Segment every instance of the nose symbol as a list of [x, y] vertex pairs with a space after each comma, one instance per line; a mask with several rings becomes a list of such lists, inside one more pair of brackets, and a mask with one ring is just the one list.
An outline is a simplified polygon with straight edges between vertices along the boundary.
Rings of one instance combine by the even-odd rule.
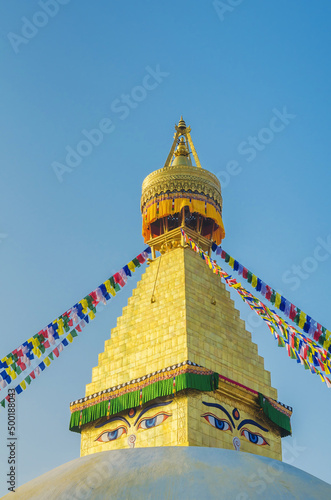
[[233, 445], [236, 451], [240, 451], [240, 441], [238, 437], [234, 437], [233, 440]]
[[134, 448], [135, 446], [136, 436], [134, 435], [130, 435], [128, 438], [128, 444], [130, 448]]

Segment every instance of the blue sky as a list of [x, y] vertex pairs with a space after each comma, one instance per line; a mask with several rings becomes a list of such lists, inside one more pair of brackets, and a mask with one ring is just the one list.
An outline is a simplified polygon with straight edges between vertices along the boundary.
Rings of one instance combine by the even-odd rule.
[[[329, 60], [331, 7], [328, 1], [260, 2], [256, 0], [226, 1], [227, 10], [216, 9], [212, 2], [123, 2], [54, 1], [0, 3], [0, 89], [0, 150], [1, 172], [0, 192], [1, 318], [1, 357], [34, 334], [142, 251], [140, 205], [141, 183], [148, 173], [163, 166], [172, 142], [174, 126], [181, 114], [192, 129], [192, 137], [203, 167], [217, 174], [222, 182], [226, 236], [223, 247], [246, 266], [321, 323], [329, 327], [329, 285], [331, 265], [329, 134], [330, 98], [330, 67]], [[69, 402], [83, 395], [93, 366], [136, 283], [136, 276], [72, 345], [17, 400], [17, 429], [18, 485], [79, 455], [80, 436], [68, 431]], [[293, 437], [283, 440], [286, 450], [285, 461], [328, 481], [330, 393], [322, 382], [287, 357], [264, 327], [255, 324], [248, 310], [237, 302], [258, 347], [281, 401], [293, 406]], [[95, 135], [95, 146], [78, 145], [102, 123], [105, 131]], [[65, 156], [78, 148], [83, 156], [70, 163]], [[7, 452], [2, 446], [0, 470], [7, 470]], [[7, 436], [3, 417], [0, 426], [2, 443]], [[322, 240], [324, 261], [315, 260]]]

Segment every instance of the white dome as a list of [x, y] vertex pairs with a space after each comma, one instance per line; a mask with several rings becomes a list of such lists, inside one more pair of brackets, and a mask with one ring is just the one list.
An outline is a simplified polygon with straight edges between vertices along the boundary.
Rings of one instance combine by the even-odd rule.
[[[76, 459], [53, 470], [27, 483], [16, 490], [15, 499], [65, 500], [86, 499], [146, 500], [163, 499], [218, 499], [235, 500], [264, 499], [331, 499], [331, 486], [313, 476], [285, 463], [264, 457], [242, 452], [222, 449], [195, 447], [160, 447], [158, 448], [140, 448], [101, 452]], [[4, 499], [12, 498], [10, 492]]]

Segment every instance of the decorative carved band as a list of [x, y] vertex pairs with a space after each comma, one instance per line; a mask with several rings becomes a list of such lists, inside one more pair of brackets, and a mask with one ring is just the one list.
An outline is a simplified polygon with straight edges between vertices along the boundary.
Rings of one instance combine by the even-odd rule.
[[141, 208], [143, 208], [147, 201], [162, 193], [171, 192], [185, 192], [190, 191], [204, 194], [215, 201], [222, 208], [221, 186], [216, 176], [208, 171], [201, 168], [184, 166], [171, 166], [153, 172], [146, 177], [143, 183], [142, 187]]

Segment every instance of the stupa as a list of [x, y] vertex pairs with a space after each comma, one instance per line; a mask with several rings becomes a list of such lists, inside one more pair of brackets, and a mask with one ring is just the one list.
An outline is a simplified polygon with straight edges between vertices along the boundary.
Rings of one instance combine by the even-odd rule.
[[252, 475], [261, 470], [271, 479], [264, 482], [269, 498], [327, 498], [331, 490], [329, 485], [282, 462], [281, 438], [291, 434], [291, 408], [277, 401], [277, 390], [271, 386], [270, 375], [225, 286], [198, 255], [184, 241], [183, 232], [210, 255], [213, 243], [220, 244], [225, 235], [222, 219], [221, 187], [217, 177], [201, 166], [189, 130], [182, 117], [175, 129], [173, 143], [164, 166], [148, 175], [143, 182], [141, 201], [143, 240], [152, 248], [148, 266], [105, 345], [104, 352], [99, 355], [98, 364], [92, 371], [92, 381], [86, 387], [85, 396], [71, 403], [70, 430], [81, 434], [81, 458], [60, 467], [28, 483], [17, 490], [18, 498], [43, 498], [42, 489], [47, 487], [47, 498], [257, 498], [262, 491], [252, 485]]

